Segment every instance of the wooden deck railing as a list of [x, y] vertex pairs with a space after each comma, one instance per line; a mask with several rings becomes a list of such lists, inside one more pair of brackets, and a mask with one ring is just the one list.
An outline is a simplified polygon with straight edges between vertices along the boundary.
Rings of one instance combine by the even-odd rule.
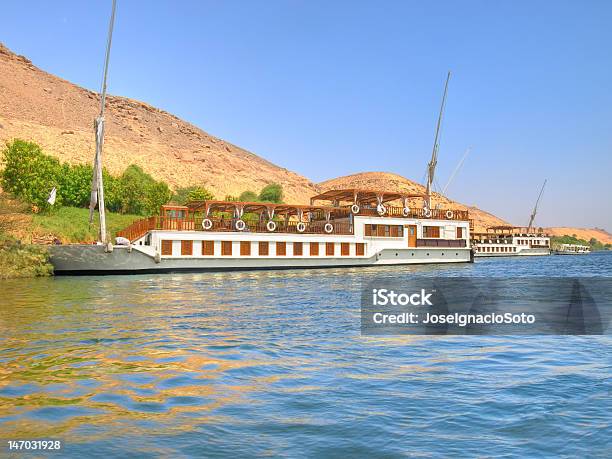
[[[153, 216], [135, 222], [123, 230], [119, 231], [117, 235], [133, 241], [141, 237], [151, 230], [204, 231], [201, 218], [192, 216], [185, 218], [180, 218], [161, 216]], [[353, 234], [353, 227], [348, 221], [344, 221], [343, 217], [348, 217], [350, 213], [350, 208], [341, 208], [334, 212], [333, 218], [330, 222], [333, 226], [332, 233], [326, 233], [324, 229], [326, 222], [324, 215], [320, 212], [313, 213], [313, 221], [306, 223], [306, 229], [302, 234], [317, 234], [346, 235]], [[469, 220], [468, 211], [458, 210], [453, 210], [451, 219], [447, 214], [447, 210], [439, 209], [432, 209], [430, 217], [426, 217], [424, 209], [411, 209], [406, 217], [402, 207], [387, 206], [385, 217], [393, 217], [465, 221]], [[236, 219], [215, 216], [210, 218], [214, 226], [208, 231], [236, 231], [235, 226]], [[258, 220], [245, 220], [246, 225], [245, 232], [270, 233], [266, 226], [267, 222]], [[282, 220], [276, 222], [277, 227], [274, 232], [285, 233], [297, 233], [297, 222], [293, 221], [286, 222]], [[380, 216], [374, 208], [362, 207], [356, 216]], [[470, 228], [474, 222], [470, 220]], [[341, 221], [335, 220], [340, 217]]]
[[[235, 225], [237, 220], [214, 217], [209, 218], [213, 224], [212, 229], [206, 230], [202, 227], [202, 219], [198, 217], [176, 218], [161, 216], [153, 216], [135, 222], [123, 230], [118, 232], [117, 236], [125, 237], [131, 241], [137, 240], [151, 230], [198, 231], [221, 232], [237, 231]], [[271, 232], [267, 228], [267, 221], [253, 220], [245, 220], [246, 228], [241, 232], [248, 233], [282, 233], [305, 234], [336, 235], [348, 235], [353, 234], [352, 225], [345, 221], [339, 221], [329, 220], [333, 227], [330, 233], [325, 232], [326, 220], [319, 220], [306, 223], [306, 230], [302, 233], [297, 232], [297, 222], [293, 221], [286, 222], [282, 221], [275, 221], [277, 228]]]
[[150, 217], [144, 219], [138, 220], [134, 222], [126, 228], [118, 232], [117, 236], [126, 238], [132, 241], [136, 240], [143, 236], [154, 227], [154, 222], [156, 217]]
[[[386, 207], [386, 212], [383, 217], [430, 219], [450, 220], [467, 221], [469, 220], [469, 212], [465, 210], [451, 210], [452, 216], [450, 219], [447, 215], [447, 211], [450, 209], [431, 209], [431, 215], [427, 217], [423, 208], [411, 208], [407, 216], [404, 215], [404, 210], [402, 207], [390, 206]], [[366, 206], [360, 208], [358, 216], [380, 216], [375, 207], [364, 207]]]

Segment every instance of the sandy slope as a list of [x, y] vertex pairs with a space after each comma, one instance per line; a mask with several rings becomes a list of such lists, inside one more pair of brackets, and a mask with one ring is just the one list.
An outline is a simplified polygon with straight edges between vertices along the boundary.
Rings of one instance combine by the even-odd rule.
[[[351, 188], [378, 189], [388, 191], [402, 191], [416, 193], [424, 193], [425, 189], [424, 186], [396, 174], [385, 172], [364, 172], [328, 180], [318, 184], [323, 190]], [[434, 205], [438, 203], [444, 208], [452, 208], [464, 210], [469, 210], [471, 219], [474, 219], [476, 230], [483, 230], [486, 226], [505, 225], [510, 224], [503, 220], [489, 213], [472, 206], [467, 206], [449, 199], [435, 192], [432, 200]], [[421, 200], [418, 205], [421, 205]]]
[[[250, 152], [209, 134], [171, 114], [141, 102], [127, 98], [110, 96], [107, 101], [105, 152], [104, 165], [114, 173], [120, 173], [131, 163], [137, 164], [154, 176], [166, 180], [172, 187], [200, 184], [210, 189], [221, 200], [228, 194], [236, 195], [247, 189], [258, 191], [267, 184], [274, 182], [282, 184], [288, 200], [304, 202], [317, 191], [313, 183], [304, 177], [273, 164]], [[39, 69], [24, 57], [18, 56], [0, 44], [0, 141], [4, 142], [16, 137], [34, 141], [41, 145], [46, 152], [73, 163], [92, 162], [94, 149], [93, 120], [99, 109], [99, 97], [94, 93]]]
[[[344, 187], [357, 187], [422, 192], [422, 186], [396, 174], [380, 172], [369, 172], [343, 177], [316, 184], [296, 173], [277, 166], [250, 152], [209, 134], [171, 114], [142, 102], [122, 97], [109, 96], [107, 100], [105, 153], [104, 164], [112, 173], [120, 173], [131, 163], [137, 164], [156, 178], [165, 180], [173, 187], [201, 184], [211, 190], [221, 200], [227, 195], [237, 195], [246, 190], [258, 191], [268, 183], [276, 182], [283, 186], [286, 202], [307, 203], [310, 197], [322, 190]], [[92, 162], [94, 149], [93, 120], [99, 109], [99, 98], [97, 94], [36, 68], [26, 57], [16, 55], [0, 43], [0, 143], [16, 138], [30, 140], [40, 144], [46, 152], [72, 163]], [[468, 209], [478, 230], [490, 225], [507, 224], [503, 220], [478, 208], [463, 205], [436, 194], [436, 201], [444, 207]], [[603, 241], [605, 234], [600, 231], [569, 228], [567, 234], [583, 234], [578, 231], [595, 231], [592, 236]]]
[[605, 244], [612, 243], [612, 234], [603, 229], [597, 228], [587, 229], [583, 228], [561, 227], [552, 227], [547, 229], [550, 234], [558, 236], [570, 235], [568, 236], [576, 235], [577, 238], [589, 241], [592, 237]]

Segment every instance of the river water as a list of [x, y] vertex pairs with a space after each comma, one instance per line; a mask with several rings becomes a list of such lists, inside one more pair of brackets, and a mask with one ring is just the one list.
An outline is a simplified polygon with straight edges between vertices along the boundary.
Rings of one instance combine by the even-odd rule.
[[64, 443], [58, 457], [142, 457], [241, 457], [264, 456], [309, 457], [449, 457], [466, 456], [611, 457], [612, 392], [611, 388], [612, 340], [609, 336], [455, 337], [365, 337], [360, 334], [360, 286], [374, 275], [397, 279], [415, 276], [612, 276], [612, 252], [587, 255], [491, 259], [479, 259], [473, 264], [349, 269], [58, 278], [0, 281], [0, 456], [8, 453], [7, 439], [59, 439]]

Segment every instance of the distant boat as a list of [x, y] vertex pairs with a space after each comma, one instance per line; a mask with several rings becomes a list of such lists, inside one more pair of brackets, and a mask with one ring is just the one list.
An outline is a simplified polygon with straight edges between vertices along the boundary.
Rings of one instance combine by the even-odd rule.
[[589, 246], [576, 244], [560, 244], [553, 252], [554, 254], [559, 255], [584, 255], [588, 254], [592, 251]]
[[482, 257], [487, 256], [491, 257], [508, 256], [533, 256], [550, 255], [550, 236], [544, 232], [542, 228], [534, 228], [505, 226], [489, 227], [485, 233], [474, 233], [472, 236], [472, 243], [476, 257]]
[[537, 228], [533, 227], [539, 203], [543, 193], [547, 180], [545, 180], [542, 186], [529, 220], [527, 227], [502, 226], [490, 227], [484, 232], [472, 234], [472, 242], [475, 257], [524, 256], [535, 256], [550, 255], [550, 236], [544, 232], [543, 228]]

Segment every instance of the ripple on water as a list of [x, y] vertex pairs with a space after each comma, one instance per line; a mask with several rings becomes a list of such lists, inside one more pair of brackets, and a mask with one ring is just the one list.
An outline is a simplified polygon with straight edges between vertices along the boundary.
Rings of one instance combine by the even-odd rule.
[[434, 457], [475, 456], [609, 457], [610, 414], [612, 410], [609, 337], [360, 337], [359, 288], [374, 274], [399, 280], [418, 274], [428, 276], [512, 276], [612, 275], [612, 256], [594, 255], [587, 257], [548, 257], [536, 259], [479, 260], [472, 265], [346, 269], [342, 270], [64, 278], [8, 281], [2, 284], [4, 302], [0, 307], [0, 438], [62, 438], [67, 456], [224, 456], [396, 457], [403, 455]]

